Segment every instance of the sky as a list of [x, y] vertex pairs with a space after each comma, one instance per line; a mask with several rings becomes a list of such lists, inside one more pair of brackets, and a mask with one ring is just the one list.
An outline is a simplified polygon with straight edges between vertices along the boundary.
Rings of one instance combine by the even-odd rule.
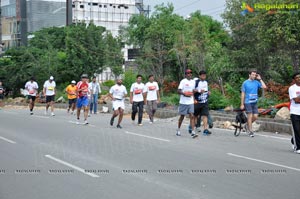
[[164, 3], [166, 6], [168, 2], [173, 4], [174, 8], [174, 12], [184, 17], [186, 17], [191, 13], [196, 12], [194, 11], [200, 10], [202, 14], [209, 15], [213, 17], [215, 19], [221, 22], [222, 22], [222, 19], [220, 15], [222, 13], [225, 8], [225, 1], [227, 0], [144, 0], [144, 4], [146, 5], [150, 5], [150, 8], [152, 12], [154, 10], [154, 6], [160, 4]]

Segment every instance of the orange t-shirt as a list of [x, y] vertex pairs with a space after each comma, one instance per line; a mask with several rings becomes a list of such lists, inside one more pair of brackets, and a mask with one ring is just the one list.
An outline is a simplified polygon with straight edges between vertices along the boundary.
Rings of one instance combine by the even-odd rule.
[[68, 95], [68, 99], [73, 99], [77, 98], [76, 94], [77, 90], [77, 86], [75, 86], [69, 85], [66, 89], [66, 91]]

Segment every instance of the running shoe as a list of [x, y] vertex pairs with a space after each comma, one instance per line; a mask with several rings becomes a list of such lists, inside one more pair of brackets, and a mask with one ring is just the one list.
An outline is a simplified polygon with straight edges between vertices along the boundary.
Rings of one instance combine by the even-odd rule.
[[180, 130], [176, 130], [176, 136], [181, 136]]
[[113, 126], [114, 120], [113, 116], [110, 121], [110, 125]]
[[250, 130], [249, 135], [250, 137], [254, 137], [254, 133], [251, 131]]
[[51, 116], [55, 116], [54, 111], [53, 113], [52, 111]]
[[203, 135], [211, 135], [212, 133], [207, 129], [206, 128], [203, 132]]
[[192, 138], [194, 138], [198, 137], [198, 136], [193, 130], [191, 134]]
[[118, 124], [117, 127], [118, 128], [122, 129], [122, 126]]
[[33, 115], [33, 113], [34, 112], [30, 111], [30, 115]]
[[85, 125], [89, 124], [87, 120], [85, 120], [84, 123]]

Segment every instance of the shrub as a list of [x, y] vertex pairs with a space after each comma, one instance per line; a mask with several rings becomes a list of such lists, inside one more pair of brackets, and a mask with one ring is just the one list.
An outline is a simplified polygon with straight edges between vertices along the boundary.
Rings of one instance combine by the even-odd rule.
[[179, 101], [180, 97], [178, 93], [177, 95], [177, 91], [176, 93], [169, 94], [161, 97], [161, 102], [164, 102], [168, 104], [169, 105], [179, 105]]
[[209, 104], [209, 108], [212, 109], [216, 110], [217, 109], [222, 109], [229, 105], [230, 105], [230, 101], [223, 95], [222, 94], [219, 89], [214, 89], [214, 88], [210, 90], [211, 93], [208, 100]]
[[111, 87], [114, 85], [115, 85], [115, 81], [113, 80], [108, 80], [104, 82], [103, 81], [102, 86], [110, 88]]
[[136, 82], [136, 77], [137, 73], [135, 73], [132, 71], [128, 71], [126, 72], [125, 72], [124, 76], [125, 76], [123, 80], [123, 84], [126, 88], [129, 96], [129, 91], [132, 84], [132, 83]]

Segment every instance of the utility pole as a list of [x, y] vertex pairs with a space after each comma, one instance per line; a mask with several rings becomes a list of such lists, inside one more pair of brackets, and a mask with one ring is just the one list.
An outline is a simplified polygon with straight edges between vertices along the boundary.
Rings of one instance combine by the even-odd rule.
[[67, 7], [66, 12], [66, 26], [68, 26], [72, 24], [72, 0], [66, 0], [66, 9]]
[[2, 54], [3, 45], [2, 42], [2, 13], [1, 0], [0, 1], [0, 57]]

